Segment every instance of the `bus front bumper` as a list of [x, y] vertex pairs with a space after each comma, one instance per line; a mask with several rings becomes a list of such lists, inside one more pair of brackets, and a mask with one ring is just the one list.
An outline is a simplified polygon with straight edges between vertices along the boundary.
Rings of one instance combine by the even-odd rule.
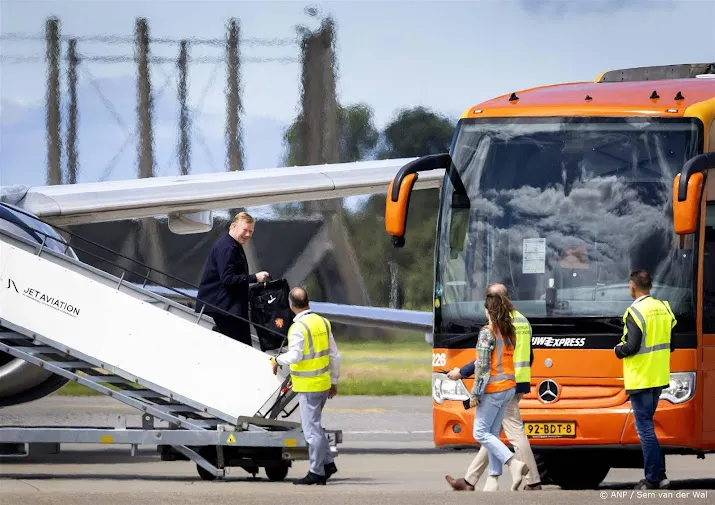
[[[640, 444], [630, 403], [627, 401], [618, 407], [591, 409], [524, 408], [520, 410], [526, 434], [532, 446], [549, 448], [583, 446], [631, 446]], [[664, 400], [660, 400], [654, 419], [655, 429], [658, 440], [662, 446], [679, 447], [697, 447], [696, 404], [692, 399], [684, 403], [674, 404]], [[456, 446], [473, 445], [477, 443], [473, 435], [474, 409], [465, 410], [461, 401], [446, 400], [441, 404], [433, 403], [433, 429], [435, 446]], [[501, 438], [505, 444], [510, 445], [502, 429]]]

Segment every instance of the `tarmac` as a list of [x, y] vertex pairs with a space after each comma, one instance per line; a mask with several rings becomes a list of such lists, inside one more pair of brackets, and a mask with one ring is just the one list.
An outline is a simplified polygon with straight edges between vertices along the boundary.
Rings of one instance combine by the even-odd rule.
[[[132, 457], [128, 447], [112, 446], [63, 445], [61, 453], [0, 460], [0, 505], [65, 504], [77, 505], [152, 504], [267, 504], [288, 503], [298, 505], [337, 500], [343, 505], [363, 504], [398, 505], [482, 503], [503, 504], [557, 505], [580, 502], [647, 500], [668, 504], [715, 503], [715, 455], [700, 461], [693, 456], [669, 456], [667, 463], [672, 489], [660, 491], [633, 491], [633, 485], [643, 476], [640, 469], [612, 469], [599, 490], [565, 491], [556, 486], [545, 486], [541, 492], [510, 492], [508, 472], [502, 478], [500, 493], [479, 492], [484, 476], [475, 492], [453, 492], [444, 479], [444, 475], [462, 476], [473, 455], [474, 451], [435, 448], [432, 441], [431, 399], [414, 397], [337, 397], [325, 406], [324, 421], [325, 428], [342, 429], [344, 436], [336, 461], [339, 471], [326, 486], [295, 487], [291, 482], [307, 473], [308, 461], [295, 462], [284, 482], [269, 482], [261, 471], [255, 478], [240, 468], [230, 469], [225, 480], [210, 482], [199, 480], [194, 463], [184, 461], [161, 462], [153, 447], [143, 447]], [[112, 426], [118, 413], [127, 415], [127, 426], [140, 425], [140, 420], [133, 410], [113, 400], [100, 397], [68, 397], [54, 396], [23, 405], [0, 409], [0, 425]]]

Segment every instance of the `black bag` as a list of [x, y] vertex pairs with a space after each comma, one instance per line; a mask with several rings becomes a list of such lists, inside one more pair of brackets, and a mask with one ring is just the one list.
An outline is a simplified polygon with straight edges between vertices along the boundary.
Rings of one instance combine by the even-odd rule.
[[249, 288], [249, 301], [250, 319], [256, 331], [262, 351], [278, 349], [282, 344], [287, 347], [287, 335], [294, 316], [289, 307], [288, 296], [290, 289], [286, 279], [278, 279], [252, 285]]

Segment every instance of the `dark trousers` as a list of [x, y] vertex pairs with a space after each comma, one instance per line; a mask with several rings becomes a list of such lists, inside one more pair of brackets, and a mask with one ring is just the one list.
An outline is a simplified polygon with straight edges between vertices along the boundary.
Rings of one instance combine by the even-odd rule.
[[636, 427], [641, 443], [644, 461], [645, 478], [653, 483], [658, 483], [665, 478], [666, 467], [665, 464], [665, 458], [655, 433], [654, 423], [653, 419], [658, 403], [659, 397], [662, 391], [663, 387], [657, 387], [644, 390], [630, 395], [634, 418]]
[[249, 323], [241, 320], [237, 318], [221, 314], [210, 314], [216, 324], [214, 330], [242, 343], [252, 347], [252, 342]]

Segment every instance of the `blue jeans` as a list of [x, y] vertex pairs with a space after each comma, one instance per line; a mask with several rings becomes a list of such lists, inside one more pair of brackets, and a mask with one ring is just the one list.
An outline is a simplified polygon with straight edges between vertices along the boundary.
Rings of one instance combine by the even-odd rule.
[[515, 396], [515, 387], [508, 390], [494, 393], [486, 393], [482, 395], [476, 410], [473, 432], [474, 438], [487, 449], [489, 458], [488, 475], [493, 476], [501, 476], [503, 465], [514, 455], [499, 438], [507, 404]]
[[655, 433], [653, 418], [657, 407], [662, 388], [652, 388], [636, 393], [631, 393], [630, 398], [637, 432], [640, 438], [644, 461], [645, 478], [654, 483], [659, 483], [665, 476], [665, 458]]

